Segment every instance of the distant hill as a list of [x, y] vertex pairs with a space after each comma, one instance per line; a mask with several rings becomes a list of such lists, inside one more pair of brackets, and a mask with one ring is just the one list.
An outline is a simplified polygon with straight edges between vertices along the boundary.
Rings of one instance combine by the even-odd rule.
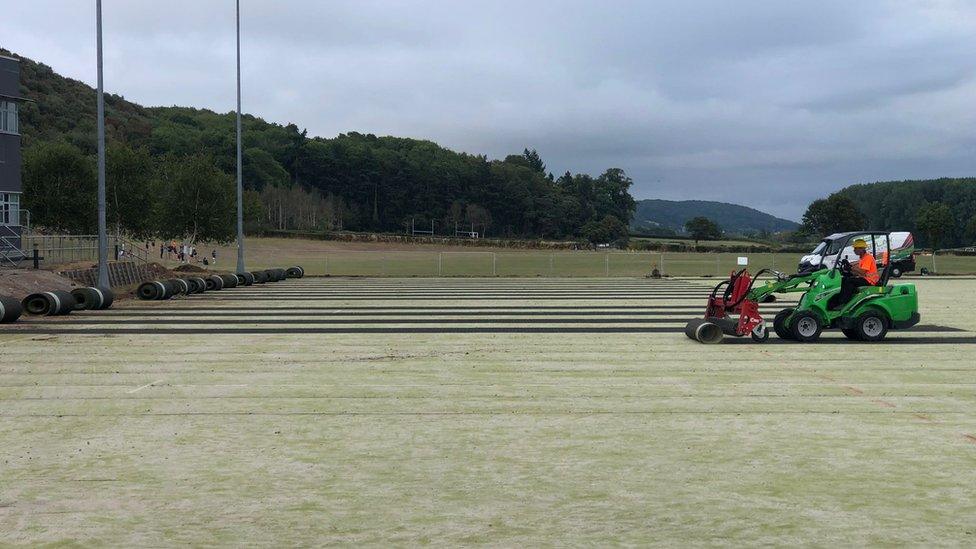
[[694, 200], [682, 201], [675, 201], [656, 199], [647, 199], [637, 201], [637, 208], [631, 223], [631, 229], [640, 232], [656, 232], [662, 229], [683, 232], [685, 222], [693, 217], [704, 216], [719, 224], [724, 231], [739, 234], [764, 231], [773, 232], [796, 229], [799, 225], [795, 222], [773, 216], [755, 209], [744, 206], [722, 202]]

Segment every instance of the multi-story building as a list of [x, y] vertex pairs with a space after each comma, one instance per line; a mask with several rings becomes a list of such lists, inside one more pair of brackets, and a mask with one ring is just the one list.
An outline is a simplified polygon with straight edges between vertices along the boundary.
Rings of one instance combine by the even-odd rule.
[[21, 139], [19, 125], [19, 108], [23, 99], [20, 95], [19, 85], [20, 77], [20, 60], [0, 55], [0, 254], [13, 248], [19, 249], [21, 245], [22, 224], [21, 213]]

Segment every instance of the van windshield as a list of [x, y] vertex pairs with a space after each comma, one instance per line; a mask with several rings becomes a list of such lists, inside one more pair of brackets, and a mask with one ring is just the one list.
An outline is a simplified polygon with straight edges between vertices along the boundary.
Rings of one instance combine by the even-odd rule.
[[821, 255], [831, 256], [839, 254], [841, 250], [841, 246], [849, 239], [844, 238], [840, 238], [835, 240], [829, 241], [825, 241], [825, 244], [827, 244], [827, 251]]
[[812, 255], [820, 255], [826, 247], [826, 242], [822, 241], [815, 248], [812, 252], [809, 253]]

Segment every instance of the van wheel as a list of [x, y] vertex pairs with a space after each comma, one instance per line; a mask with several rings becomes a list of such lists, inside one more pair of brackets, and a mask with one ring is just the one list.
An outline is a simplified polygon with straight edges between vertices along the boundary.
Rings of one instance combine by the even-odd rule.
[[884, 339], [888, 330], [888, 321], [884, 314], [876, 311], [868, 311], [857, 317], [855, 324], [855, 330], [859, 338], [864, 341], [880, 341]]
[[860, 335], [856, 329], [842, 329], [842, 333], [850, 340], [860, 341]]
[[900, 268], [896, 267], [893, 267], [891, 272], [891, 276], [895, 278], [900, 278], [903, 274]]
[[802, 342], [814, 342], [818, 340], [821, 334], [823, 327], [818, 317], [814, 314], [810, 312], [802, 312], [795, 315], [791, 323], [791, 331], [795, 340]]

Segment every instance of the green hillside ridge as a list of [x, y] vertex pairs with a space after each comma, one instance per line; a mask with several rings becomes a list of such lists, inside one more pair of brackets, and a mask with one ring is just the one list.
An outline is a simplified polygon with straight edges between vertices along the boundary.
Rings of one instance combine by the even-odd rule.
[[679, 233], [684, 231], [685, 222], [692, 218], [702, 216], [718, 223], [725, 232], [741, 234], [766, 232], [771, 233], [794, 230], [800, 225], [796, 222], [776, 217], [758, 210], [741, 205], [712, 201], [691, 200], [679, 201], [656, 199], [646, 199], [637, 201], [637, 208], [631, 223], [631, 229], [637, 232], [669, 230]]
[[[479, 155], [453, 151], [428, 140], [380, 136], [351, 132], [330, 138], [312, 137], [295, 124], [272, 124], [254, 115], [244, 115], [244, 183], [253, 203], [261, 202], [249, 224], [254, 229], [324, 231], [337, 229], [376, 232], [404, 232], [415, 222], [420, 226], [434, 224], [438, 235], [453, 234], [455, 227], [473, 229], [487, 236], [592, 240], [604, 243], [624, 236], [635, 205], [629, 191], [633, 181], [621, 170], [611, 167], [599, 175], [569, 174], [554, 178], [535, 151], [527, 149], [498, 161]], [[227, 175], [235, 174], [235, 115], [188, 107], [142, 107], [118, 95], [106, 94], [106, 130], [109, 146], [147, 152], [153, 161], [157, 178], [168, 176], [160, 164], [176, 164], [185, 158], [202, 156]], [[53, 157], [71, 158], [74, 150], [90, 159], [95, 153], [96, 90], [79, 81], [62, 77], [50, 67], [0, 48], [0, 53], [21, 59], [21, 94], [32, 100], [23, 106], [22, 125], [26, 172], [34, 166], [56, 166]], [[25, 192], [26, 207], [40, 212], [57, 210], [36, 202], [57, 197]], [[45, 181], [48, 175], [36, 171], [24, 181]], [[66, 143], [70, 149], [42, 150], [51, 143]], [[88, 228], [87, 207], [76, 212], [85, 219], [78, 229]], [[39, 226], [58, 222], [39, 215], [34, 218]], [[78, 176], [86, 186], [90, 170], [79, 168]], [[123, 218], [119, 223], [125, 230], [132, 226]]]

